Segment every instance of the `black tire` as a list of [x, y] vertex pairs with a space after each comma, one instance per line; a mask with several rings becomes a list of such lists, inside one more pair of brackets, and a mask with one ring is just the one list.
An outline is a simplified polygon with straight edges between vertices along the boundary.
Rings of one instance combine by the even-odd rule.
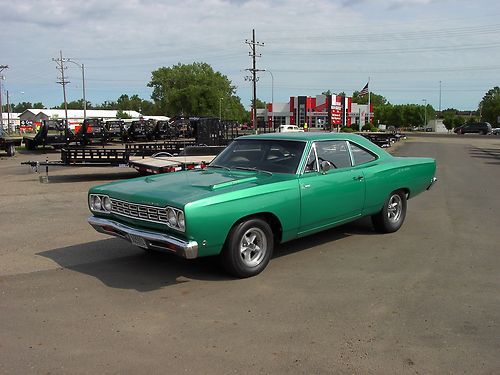
[[380, 212], [371, 217], [373, 225], [376, 231], [382, 233], [392, 233], [397, 231], [402, 225], [405, 219], [407, 207], [407, 203], [406, 194], [400, 190], [391, 193]]
[[223, 265], [227, 272], [236, 277], [243, 278], [254, 276], [262, 272], [268, 264], [273, 252], [274, 244], [274, 240], [272, 231], [268, 223], [262, 219], [254, 218], [236, 224], [230, 231], [221, 255]]
[[15, 155], [16, 151], [15, 146], [14, 144], [8, 144], [6, 147], [7, 156], [11, 157]]

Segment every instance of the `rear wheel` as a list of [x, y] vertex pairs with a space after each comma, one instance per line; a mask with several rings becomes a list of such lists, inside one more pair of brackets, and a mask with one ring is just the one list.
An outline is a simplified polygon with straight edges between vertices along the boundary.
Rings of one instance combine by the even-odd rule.
[[269, 262], [272, 255], [274, 244], [274, 240], [272, 231], [268, 223], [261, 219], [254, 218], [236, 224], [231, 230], [221, 255], [224, 267], [232, 275], [240, 278], [244, 278], [254, 276], [263, 271]]
[[396, 191], [391, 193], [380, 212], [371, 217], [375, 230], [381, 233], [391, 233], [397, 231], [402, 225], [406, 215], [407, 203], [406, 194], [402, 191]]
[[15, 149], [15, 145], [13, 144], [8, 144], [6, 149], [7, 155], [7, 156], [11, 157], [9, 156], [14, 156], [16, 151]]

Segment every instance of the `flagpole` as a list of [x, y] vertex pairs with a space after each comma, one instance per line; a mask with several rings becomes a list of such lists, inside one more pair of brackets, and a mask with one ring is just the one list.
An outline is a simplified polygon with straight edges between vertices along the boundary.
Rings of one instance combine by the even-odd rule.
[[371, 123], [370, 118], [371, 120], [370, 114], [371, 116], [370, 103], [370, 98], [371, 100], [370, 93], [370, 89], [369, 85], [370, 81], [370, 77], [368, 77], [368, 106], [367, 110], [368, 114], [368, 121], [369, 125]]

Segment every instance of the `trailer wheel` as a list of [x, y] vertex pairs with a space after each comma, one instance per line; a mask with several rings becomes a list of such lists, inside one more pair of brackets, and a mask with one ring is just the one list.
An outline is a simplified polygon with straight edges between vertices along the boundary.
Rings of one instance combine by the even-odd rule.
[[10, 156], [14, 156], [16, 152], [15, 147], [15, 145], [13, 144], [8, 144], [6, 150], [7, 152], [7, 156], [12, 157]]

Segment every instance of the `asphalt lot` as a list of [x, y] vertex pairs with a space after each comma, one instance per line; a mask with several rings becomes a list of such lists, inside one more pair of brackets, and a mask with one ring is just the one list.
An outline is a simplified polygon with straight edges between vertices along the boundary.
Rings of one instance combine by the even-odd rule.
[[[243, 280], [229, 279], [218, 267], [214, 259], [183, 260], [165, 255], [148, 255], [124, 241], [98, 234], [85, 222], [88, 215], [86, 196], [88, 187], [113, 179], [137, 176], [133, 170], [114, 168], [52, 168], [46, 185], [20, 161], [45, 159], [46, 155], [20, 154], [13, 158], [0, 157], [0, 374], [160, 373], [169, 374], [331, 374], [401, 374], [500, 374], [500, 136], [413, 136], [394, 151], [397, 156], [434, 156], [438, 162], [438, 184], [431, 190], [409, 201], [407, 219], [401, 230], [388, 236], [374, 233], [367, 219], [280, 246], [267, 269], [259, 276]], [[57, 152], [46, 156], [55, 161]]]

